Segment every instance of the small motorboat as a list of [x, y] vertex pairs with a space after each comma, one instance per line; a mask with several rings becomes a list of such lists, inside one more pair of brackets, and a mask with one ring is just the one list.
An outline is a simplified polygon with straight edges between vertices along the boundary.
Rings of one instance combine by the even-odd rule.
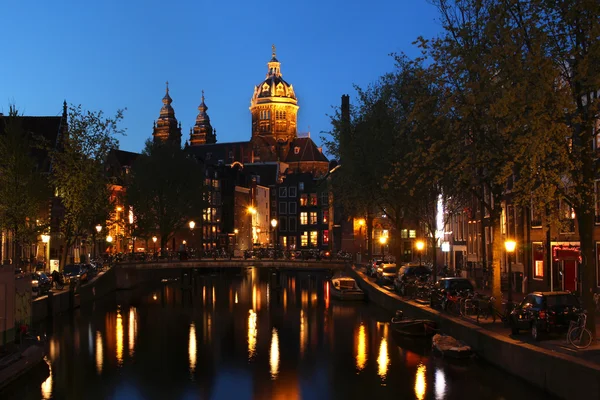
[[437, 334], [433, 336], [432, 343], [432, 347], [434, 351], [446, 357], [461, 359], [469, 358], [473, 356], [474, 354], [472, 350], [469, 346], [458, 340], [450, 336]]
[[356, 282], [353, 278], [347, 277], [339, 277], [337, 278], [332, 278], [330, 282], [331, 291], [330, 295], [334, 298], [340, 300], [364, 300], [364, 293], [358, 286]]
[[391, 320], [391, 326], [394, 331], [400, 334], [408, 336], [412, 336], [425, 337], [434, 335], [438, 331], [436, 323], [434, 321], [425, 319], [420, 319], [404, 318], [402, 311], [397, 311], [395, 316]]

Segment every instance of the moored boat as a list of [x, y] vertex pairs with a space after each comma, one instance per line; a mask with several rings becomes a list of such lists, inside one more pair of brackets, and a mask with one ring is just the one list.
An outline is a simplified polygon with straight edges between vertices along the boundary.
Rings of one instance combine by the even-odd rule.
[[425, 337], [434, 335], [437, 331], [437, 326], [434, 321], [425, 319], [417, 319], [407, 318], [403, 316], [402, 311], [397, 311], [395, 316], [391, 320], [391, 326], [394, 331], [400, 334], [408, 336], [414, 336]]
[[331, 290], [330, 294], [333, 298], [341, 300], [364, 300], [364, 293], [358, 286], [356, 282], [353, 278], [347, 277], [340, 277], [338, 278], [332, 278], [330, 282]]
[[473, 356], [474, 354], [472, 350], [469, 346], [458, 340], [450, 336], [445, 335], [435, 334], [432, 340], [432, 346], [433, 350], [439, 353], [445, 357], [456, 358], [460, 359], [469, 358]]

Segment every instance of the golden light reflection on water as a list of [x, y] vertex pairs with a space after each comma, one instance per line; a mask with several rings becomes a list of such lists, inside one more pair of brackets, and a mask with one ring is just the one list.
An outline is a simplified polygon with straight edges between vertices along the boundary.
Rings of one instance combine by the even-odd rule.
[[238, 294], [236, 290], [235, 295], [235, 304], [238, 304]]
[[216, 303], [215, 288], [213, 285], [212, 290], [212, 302], [213, 310], [215, 309], [216, 305]]
[[51, 338], [49, 341], [49, 353], [50, 359], [54, 361], [55, 360], [59, 357], [60, 353], [60, 342], [55, 338]]
[[248, 358], [250, 362], [253, 359], [256, 353], [257, 328], [257, 316], [255, 312], [251, 309], [248, 316]]
[[381, 340], [377, 362], [378, 362], [378, 374], [383, 381], [385, 381], [387, 374], [389, 364], [390, 360], [388, 354], [388, 345], [387, 340], [384, 336]]
[[359, 327], [358, 332], [356, 352], [356, 367], [359, 372], [363, 370], [366, 364], [367, 360], [367, 352], [366, 345], [367, 341], [366, 334], [366, 330], [364, 324], [361, 323]]
[[99, 330], [96, 332], [95, 353], [95, 357], [97, 374], [99, 375], [102, 373], [103, 365], [103, 349], [102, 336]]
[[302, 289], [301, 292], [301, 304], [303, 308], [306, 308], [308, 305], [308, 292], [306, 289]]
[[120, 310], [117, 310], [116, 327], [116, 358], [119, 366], [123, 365], [123, 351], [124, 341], [123, 322]]
[[137, 311], [135, 307], [130, 307], [129, 313], [128, 326], [129, 355], [131, 357], [133, 357], [135, 349], [135, 344], [137, 333]]
[[325, 294], [325, 308], [328, 309], [330, 304], [330, 285], [328, 281], [327, 280], [324, 284], [325, 286], [324, 290]]
[[435, 373], [435, 389], [436, 399], [438, 400], [442, 400], [445, 398], [446, 390], [446, 386], [445, 375], [442, 369], [437, 369]]
[[52, 394], [53, 378], [52, 366], [48, 358], [44, 356], [44, 360], [48, 366], [49, 370], [49, 375], [47, 379], [41, 384], [41, 391], [42, 399], [47, 400], [52, 398]]
[[300, 316], [300, 356], [303, 357], [304, 353], [305, 352], [308, 340], [308, 327], [306, 326], [307, 322], [307, 319], [303, 309], [301, 309]]
[[189, 369], [191, 373], [194, 373], [196, 367], [197, 357], [197, 353], [196, 330], [195, 325], [192, 321], [191, 325], [190, 323], [189, 334], [188, 352], [189, 356]]
[[278, 332], [274, 327], [272, 330], [272, 336], [270, 350], [270, 371], [272, 380], [276, 380], [278, 376], [279, 372], [279, 361], [280, 363], [279, 345]]
[[253, 310], [257, 310], [257, 288], [255, 282], [252, 287], [252, 308]]
[[202, 291], [202, 304], [205, 305], [206, 301], [206, 288], [207, 287], [203, 286]]
[[426, 388], [426, 378], [425, 374], [426, 370], [426, 366], [424, 364], [420, 364], [417, 369], [416, 375], [415, 386], [415, 395], [418, 400], [422, 400], [425, 398]]

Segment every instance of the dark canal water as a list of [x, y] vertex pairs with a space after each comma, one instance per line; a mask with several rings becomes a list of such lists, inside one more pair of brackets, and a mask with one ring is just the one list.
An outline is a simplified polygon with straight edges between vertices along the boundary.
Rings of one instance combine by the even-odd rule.
[[280, 399], [548, 399], [547, 395], [495, 368], [474, 360], [450, 363], [430, 354], [430, 343], [416, 342], [396, 337], [388, 326], [390, 314], [373, 305], [336, 302], [329, 298], [325, 273], [281, 272], [278, 276], [268, 269], [247, 269], [199, 274], [190, 290], [182, 290], [179, 282], [161, 283], [155, 290], [119, 292], [48, 325], [50, 376], [45, 365], [0, 393], [2, 399]]

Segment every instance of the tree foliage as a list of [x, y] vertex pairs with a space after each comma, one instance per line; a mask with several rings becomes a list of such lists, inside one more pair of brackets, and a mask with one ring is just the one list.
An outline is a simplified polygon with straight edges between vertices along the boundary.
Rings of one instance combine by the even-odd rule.
[[126, 201], [133, 209], [134, 223], [140, 234], [158, 233], [161, 241], [161, 249], [165, 249], [168, 242], [178, 230], [183, 229], [190, 220], [201, 221], [205, 204], [203, 187], [204, 183], [204, 170], [202, 164], [175, 144], [167, 143], [156, 144], [148, 141], [142, 155], [134, 162], [131, 172], [131, 179], [126, 192]]

